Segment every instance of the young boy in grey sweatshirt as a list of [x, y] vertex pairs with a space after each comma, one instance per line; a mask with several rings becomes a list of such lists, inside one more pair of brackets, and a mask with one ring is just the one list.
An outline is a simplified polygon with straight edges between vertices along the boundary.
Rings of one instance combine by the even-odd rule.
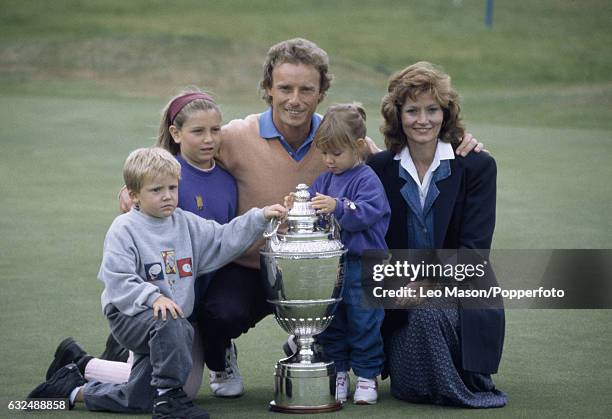
[[101, 410], [129, 413], [153, 411], [153, 418], [208, 418], [207, 413], [189, 401], [182, 389], [192, 367], [191, 353], [193, 328], [186, 318], [191, 314], [194, 304], [194, 278], [217, 269], [239, 256], [262, 234], [269, 219], [286, 216], [286, 209], [279, 204], [260, 209], [252, 209], [224, 226], [177, 208], [180, 165], [171, 154], [160, 148], [137, 149], [129, 155], [124, 166], [125, 183], [136, 206], [131, 211], [116, 218], [109, 229], [104, 244], [103, 258], [98, 277], [106, 285], [101, 298], [103, 311], [108, 319], [112, 333], [120, 344], [134, 352], [134, 362], [128, 383], [118, 384], [91, 381], [86, 383], [75, 364], [65, 366], [31, 392], [28, 398], [43, 398], [58, 397], [69, 398], [71, 407], [75, 401], [84, 401], [88, 410]]

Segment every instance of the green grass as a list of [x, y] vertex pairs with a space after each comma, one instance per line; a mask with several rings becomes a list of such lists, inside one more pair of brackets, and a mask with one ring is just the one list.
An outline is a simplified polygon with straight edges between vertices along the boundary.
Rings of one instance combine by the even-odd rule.
[[[334, 57], [361, 63], [384, 72], [393, 71], [417, 59], [444, 60], [456, 78], [474, 86], [525, 85], [554, 82], [574, 83], [578, 80], [606, 82], [609, 78], [610, 58], [608, 52], [611, 39], [609, 21], [612, 5], [604, 0], [573, 2], [558, 0], [544, 0], [536, 2], [496, 2], [493, 31], [483, 26], [484, 7], [481, 1], [387, 1], [383, 2], [353, 1], [328, 2], [291, 0], [280, 3], [267, 1], [185, 1], [172, 4], [161, 1], [108, 1], [102, 2], [72, 1], [38, 2], [5, 1], [1, 30], [8, 39], [35, 41], [41, 38], [72, 42], [98, 38], [120, 41], [124, 38], [192, 39], [231, 54], [233, 47], [245, 43], [263, 48], [295, 34], [318, 40]], [[500, 69], [507, 74], [503, 81], [497, 77]]]
[[[22, 398], [41, 380], [58, 342], [67, 335], [76, 336], [91, 353], [101, 353], [108, 327], [98, 304], [102, 285], [96, 278], [105, 231], [117, 212], [116, 194], [121, 184], [121, 166], [130, 149], [154, 143], [160, 110], [168, 97], [185, 85], [197, 84], [216, 93], [227, 120], [264, 109], [257, 92], [262, 60], [270, 44], [296, 35], [310, 38], [329, 51], [336, 80], [320, 110], [335, 101], [360, 100], [368, 110], [368, 133], [381, 144], [379, 106], [388, 74], [418, 60], [428, 58], [450, 72], [462, 98], [468, 130], [484, 141], [498, 163], [498, 207], [494, 247], [521, 249], [574, 248], [609, 248], [612, 237], [611, 207], [612, 109], [611, 2], [600, 0], [580, 1], [496, 2], [493, 30], [483, 28], [484, 1], [285, 1], [182, 1], [0, 1], [0, 145], [0, 191], [4, 213], [0, 220], [1, 312], [0, 402]], [[392, 399], [386, 381], [381, 388], [381, 403], [371, 407], [348, 406], [340, 412], [319, 417], [491, 416], [510, 417], [607, 416], [611, 410], [612, 312], [608, 310], [516, 310], [508, 310], [506, 346], [496, 384], [510, 395], [510, 403], [504, 409], [481, 411], [408, 404]], [[270, 417], [266, 408], [273, 392], [272, 373], [285, 335], [270, 317], [239, 339], [240, 365], [248, 387], [245, 397], [228, 401], [211, 397], [205, 383], [197, 401], [217, 417]], [[69, 417], [114, 417], [118, 415], [87, 413], [81, 408]], [[0, 418], [17, 416], [0, 406]]]
[[314, 40], [330, 53], [333, 72], [339, 77], [331, 95], [334, 100], [361, 100], [376, 109], [388, 75], [417, 60], [431, 60], [448, 70], [472, 111], [472, 117], [503, 124], [510, 120], [522, 124], [556, 126], [610, 126], [612, 88], [610, 84], [612, 32], [609, 25], [612, 3], [604, 0], [565, 1], [559, 0], [496, 2], [493, 28], [488, 30], [483, 25], [484, 6], [482, 1], [467, 0], [403, 1], [246, 1], [184, 1], [180, 2], [142, 1], [8, 1], [4, 0], [0, 19], [0, 90], [9, 93], [168, 97], [180, 86], [195, 84], [208, 88], [229, 102], [255, 103], [262, 58], [269, 46], [288, 37], [303, 36]]
[[[74, 335], [95, 354], [101, 351], [107, 326], [99, 309], [100, 284], [95, 278], [100, 259], [104, 232], [116, 213], [116, 192], [121, 184], [120, 167], [129, 150], [152, 143], [159, 104], [152, 100], [30, 97], [2, 97], [0, 104], [20, 117], [1, 116], [6, 150], [0, 158], [5, 215], [0, 221], [2, 233], [3, 311], [0, 330], [4, 336], [0, 398], [21, 398], [42, 378], [55, 346], [63, 336]], [[499, 163], [498, 225], [495, 238], [497, 248], [607, 247], [610, 239], [610, 218], [606, 214], [611, 195], [602, 195], [597, 201], [589, 199], [594, 190], [605, 188], [610, 148], [603, 139], [610, 132], [598, 130], [564, 130], [545, 128], [521, 128], [475, 124], [474, 133], [487, 139]], [[485, 414], [498, 416], [531, 415], [555, 416], [559, 411], [603, 415], [604, 397], [611, 390], [608, 378], [611, 311], [545, 311], [511, 310], [508, 314], [508, 340], [497, 384], [512, 396], [508, 407]], [[272, 394], [272, 365], [279, 357], [283, 334], [270, 318], [239, 340], [241, 366], [249, 390], [245, 397], [228, 402], [212, 398], [204, 386], [197, 401], [221, 417], [267, 417], [266, 405]], [[348, 407], [336, 415], [341, 417], [386, 415], [469, 416], [486, 413], [407, 404], [391, 399], [386, 382], [381, 389], [382, 400], [378, 406], [367, 408]], [[585, 188], [583, 176], [559, 176], [569, 164], [577, 172], [588, 172], [589, 188]], [[244, 113], [244, 108], [225, 106], [228, 117]], [[550, 357], [548, 348], [562, 348], [562, 352]]]

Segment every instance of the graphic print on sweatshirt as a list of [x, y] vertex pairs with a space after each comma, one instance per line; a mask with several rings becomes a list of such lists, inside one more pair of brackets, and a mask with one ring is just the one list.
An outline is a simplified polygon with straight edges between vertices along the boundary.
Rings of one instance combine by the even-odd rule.
[[152, 281], [163, 280], [164, 278], [164, 274], [162, 268], [162, 264], [158, 262], [159, 263], [144, 264], [145, 269], [146, 279], [148, 281]]
[[192, 276], [192, 262], [191, 258], [183, 258], [185, 259], [180, 259], [177, 261], [179, 277], [182, 278]]
[[161, 251], [161, 253], [165, 269], [165, 273], [168, 274], [176, 274], [177, 272], [175, 252], [174, 250], [164, 250], [166, 251]]

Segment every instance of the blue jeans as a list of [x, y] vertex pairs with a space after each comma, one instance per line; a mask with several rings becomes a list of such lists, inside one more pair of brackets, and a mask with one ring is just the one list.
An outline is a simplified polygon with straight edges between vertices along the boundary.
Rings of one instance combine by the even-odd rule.
[[347, 371], [352, 368], [355, 374], [360, 377], [373, 379], [380, 374], [384, 361], [383, 343], [380, 330], [385, 311], [381, 308], [364, 308], [361, 303], [362, 294], [361, 279], [361, 261], [359, 257], [347, 256], [345, 263], [344, 283], [342, 295], [343, 299], [339, 304], [329, 327], [322, 333], [317, 336], [317, 342], [322, 345], [325, 356], [335, 362], [337, 371]]

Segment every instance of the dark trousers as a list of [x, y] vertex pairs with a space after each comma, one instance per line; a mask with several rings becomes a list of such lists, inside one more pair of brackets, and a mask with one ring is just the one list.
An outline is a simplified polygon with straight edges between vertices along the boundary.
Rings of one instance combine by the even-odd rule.
[[100, 410], [124, 413], [151, 412], [156, 388], [179, 388], [183, 386], [192, 368], [191, 352], [193, 335], [193, 328], [187, 320], [182, 318], [173, 319], [168, 313], [168, 320], [155, 319], [151, 308], [132, 316], [125, 315], [110, 304], [105, 310], [112, 333], [119, 344], [134, 352], [134, 360], [129, 379], [126, 383], [118, 384], [89, 381], [84, 388], [84, 400], [88, 410]]
[[247, 268], [236, 264], [230, 263], [217, 271], [210, 280], [198, 302], [196, 315], [197, 323], [203, 342], [205, 363], [210, 370], [217, 371], [223, 371], [225, 363], [225, 349], [231, 345], [231, 339], [236, 338], [247, 331], [272, 312], [272, 305], [267, 302], [260, 271], [256, 269]]

